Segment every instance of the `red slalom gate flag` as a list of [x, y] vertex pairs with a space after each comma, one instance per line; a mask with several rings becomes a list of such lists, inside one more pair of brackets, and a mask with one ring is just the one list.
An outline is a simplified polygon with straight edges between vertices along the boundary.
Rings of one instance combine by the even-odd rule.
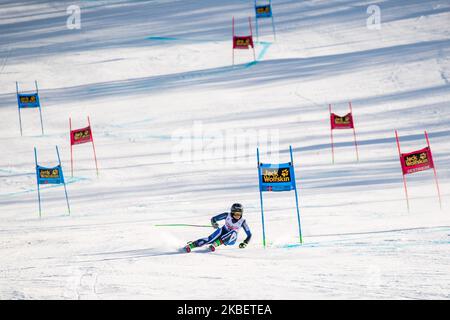
[[425, 139], [426, 137], [427, 147], [412, 152], [406, 153], [401, 153], [400, 142], [398, 135], [397, 130], [395, 130], [395, 134], [398, 150], [402, 171], [403, 181], [407, 204], [408, 212], [410, 211], [409, 199], [407, 186], [406, 175], [430, 169], [433, 169], [435, 181], [438, 197], [440, 208], [442, 209], [441, 195], [438, 181], [437, 172], [433, 159], [432, 154], [431, 148], [429, 140], [428, 133], [424, 130]]
[[71, 137], [71, 145], [75, 145], [90, 142], [92, 142], [92, 134], [90, 126], [87, 127], [79, 129], [71, 130], [70, 139]]
[[330, 125], [330, 135], [332, 154], [332, 163], [334, 164], [335, 160], [334, 151], [334, 145], [333, 130], [340, 129], [352, 129], [353, 131], [355, 149], [356, 153], [356, 158], [359, 162], [359, 157], [358, 146], [356, 137], [356, 133], [353, 116], [352, 105], [349, 101], [349, 113], [343, 116], [339, 116], [332, 112], [332, 107], [329, 103]]
[[339, 116], [334, 113], [331, 113], [331, 127], [333, 130], [336, 129], [353, 129], [354, 125], [352, 113], [349, 113], [344, 116]]
[[72, 122], [70, 117], [69, 120], [70, 136], [71, 158], [71, 174], [73, 178], [73, 146], [89, 142], [92, 143], [94, 157], [97, 175], [98, 177], [98, 166], [95, 147], [94, 142], [93, 135], [91, 127], [90, 119], [91, 118], [87, 117], [88, 122], [88, 126], [84, 128], [72, 130]]
[[254, 48], [254, 45], [252, 36], [234, 36], [233, 39], [233, 49], [245, 49]]
[[408, 153], [402, 153], [400, 157], [402, 169], [404, 175], [422, 171], [434, 168], [431, 149], [427, 147], [425, 148]]
[[233, 16], [232, 21], [232, 39], [233, 43], [232, 48], [232, 63], [234, 66], [234, 50], [239, 49], [248, 49], [252, 48], [254, 61], [256, 61], [256, 57], [253, 38], [251, 19], [252, 18], [248, 17], [249, 29], [250, 34], [249, 35], [239, 36], [235, 34], [235, 21]]

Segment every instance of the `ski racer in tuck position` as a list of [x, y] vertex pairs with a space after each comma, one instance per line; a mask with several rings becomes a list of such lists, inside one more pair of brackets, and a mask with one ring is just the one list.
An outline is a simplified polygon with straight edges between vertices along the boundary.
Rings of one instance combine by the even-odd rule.
[[[201, 247], [208, 244], [211, 251], [215, 251], [216, 247], [222, 244], [229, 246], [235, 244], [238, 236], [238, 232], [241, 227], [245, 230], [247, 237], [243, 242], [239, 244], [239, 248], [245, 248], [249, 242], [252, 235], [245, 219], [242, 218], [243, 214], [243, 206], [238, 203], [234, 203], [231, 207], [230, 212], [225, 212], [211, 218], [211, 225], [216, 229], [209, 237], [201, 238], [195, 241], [189, 241], [184, 248], [186, 252], [190, 252], [194, 248]], [[225, 220], [225, 223], [220, 229], [217, 221]]]

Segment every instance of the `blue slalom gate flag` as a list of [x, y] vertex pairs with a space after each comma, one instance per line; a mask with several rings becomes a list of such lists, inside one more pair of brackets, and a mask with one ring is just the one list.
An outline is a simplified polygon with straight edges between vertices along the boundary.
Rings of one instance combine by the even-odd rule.
[[39, 91], [37, 81], [35, 81], [35, 85], [36, 91], [32, 93], [25, 93], [19, 92], [19, 85], [16, 81], [16, 92], [18, 104], [19, 121], [21, 137], [23, 134], [21, 113], [21, 109], [27, 109], [38, 108], [40, 117], [42, 135], [44, 135], [44, 130], [43, 126], [42, 113], [40, 101], [39, 96]]
[[255, 6], [256, 18], [270, 18], [272, 17], [272, 13], [271, 4], [268, 4], [264, 5], [257, 5]]
[[263, 237], [263, 246], [266, 247], [264, 212], [263, 192], [281, 192], [293, 190], [295, 192], [296, 208], [299, 233], [299, 242], [303, 243], [301, 227], [299, 206], [294, 167], [292, 147], [290, 145], [289, 149], [291, 161], [289, 163], [273, 164], [265, 164], [260, 162], [259, 149], [257, 147], [257, 158], [259, 182], [261, 212]]
[[254, 0], [255, 13], [256, 27], [256, 34], [258, 42], [259, 40], [259, 25], [258, 20], [261, 19], [267, 18], [271, 18], [272, 28], [273, 30], [274, 40], [276, 40], [276, 34], [274, 18], [272, 8], [272, 0], [270, 0], [264, 4], [258, 3], [258, 0]]
[[21, 108], [40, 108], [39, 96], [38, 93], [27, 94], [19, 93], [17, 95], [18, 103], [18, 107]]
[[37, 165], [37, 175], [38, 183], [41, 184], [61, 184], [65, 183], [62, 169], [60, 165], [57, 166], [52, 168], [48, 168]]
[[295, 182], [293, 178], [294, 174], [293, 175], [294, 169], [292, 163], [284, 163], [276, 165], [270, 164], [260, 164], [259, 169], [260, 187], [260, 191], [263, 192], [273, 191], [275, 192], [286, 191], [290, 191], [295, 189]]
[[64, 187], [65, 196], [68, 210], [70, 216], [70, 207], [69, 202], [66, 185], [64, 178], [60, 157], [58, 148], [56, 145], [57, 160], [58, 158], [58, 165], [54, 167], [44, 167], [39, 165], [38, 162], [37, 151], [36, 147], [34, 148], [35, 162], [36, 169], [37, 187], [38, 195], [39, 213], [39, 217], [41, 217], [41, 202], [40, 185], [45, 184], [62, 184]]

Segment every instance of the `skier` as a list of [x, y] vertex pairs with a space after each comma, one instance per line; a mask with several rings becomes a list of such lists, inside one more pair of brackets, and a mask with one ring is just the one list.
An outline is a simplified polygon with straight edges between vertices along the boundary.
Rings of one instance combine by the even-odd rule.
[[[251, 233], [245, 219], [242, 218], [243, 212], [243, 207], [240, 203], [235, 203], [231, 206], [230, 213], [226, 212], [218, 215], [211, 218], [211, 224], [216, 230], [208, 237], [188, 242], [185, 248], [185, 252], [190, 252], [194, 248], [200, 247], [208, 243], [211, 251], [214, 251], [216, 247], [222, 244], [227, 245], [234, 245], [237, 239], [239, 229], [243, 227], [247, 235], [246, 239], [241, 243], [239, 244], [239, 248], [245, 248], [251, 239]], [[225, 218], [225, 223], [220, 229], [217, 221], [224, 220]]]

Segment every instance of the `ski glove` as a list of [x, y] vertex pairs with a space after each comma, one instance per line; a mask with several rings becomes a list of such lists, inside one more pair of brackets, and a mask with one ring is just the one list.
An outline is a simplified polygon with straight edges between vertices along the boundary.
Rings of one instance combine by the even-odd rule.
[[219, 224], [216, 222], [211, 221], [211, 224], [213, 228], [218, 229], [219, 228]]

